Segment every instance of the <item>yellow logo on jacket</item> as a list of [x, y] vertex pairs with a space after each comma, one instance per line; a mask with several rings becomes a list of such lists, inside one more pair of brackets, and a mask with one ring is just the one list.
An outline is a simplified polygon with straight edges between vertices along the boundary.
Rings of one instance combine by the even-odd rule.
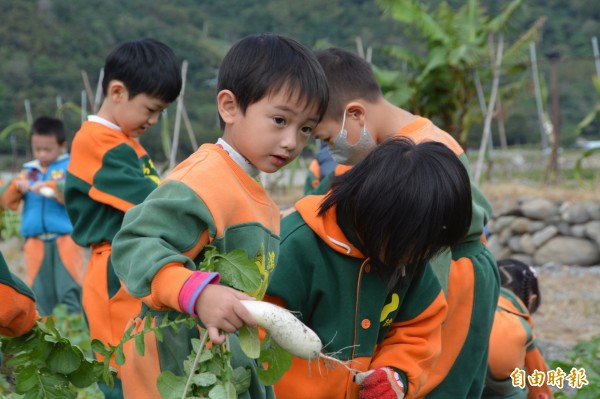
[[250, 295], [260, 300], [262, 300], [265, 294], [270, 274], [273, 272], [275, 265], [275, 257], [276, 255], [274, 251], [270, 251], [265, 254], [264, 244], [261, 244], [261, 247], [254, 257], [254, 261], [258, 268], [261, 275], [261, 282], [259, 287], [255, 291], [247, 293]]
[[398, 294], [394, 293], [391, 297], [390, 302], [385, 305], [382, 310], [380, 318], [381, 326], [386, 327], [392, 324], [392, 318], [388, 318], [389, 315], [398, 309], [400, 302]]
[[157, 186], [160, 184], [160, 179], [157, 174], [155, 166], [152, 160], [150, 158], [147, 162], [142, 165], [142, 169], [144, 176], [148, 178], [154, 182]]

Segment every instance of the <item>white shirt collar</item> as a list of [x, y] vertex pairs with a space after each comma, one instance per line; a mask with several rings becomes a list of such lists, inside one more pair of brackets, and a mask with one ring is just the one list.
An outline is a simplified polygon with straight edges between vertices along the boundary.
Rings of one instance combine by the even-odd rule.
[[115, 130], [122, 131], [122, 129], [117, 125], [103, 118], [96, 115], [91, 115], [87, 116], [87, 121], [98, 123], [108, 127]]
[[221, 138], [219, 138], [216, 144], [221, 146], [242, 169], [252, 177], [255, 178], [259, 175], [260, 171], [254, 166], [244, 157], [240, 154], [229, 144]]

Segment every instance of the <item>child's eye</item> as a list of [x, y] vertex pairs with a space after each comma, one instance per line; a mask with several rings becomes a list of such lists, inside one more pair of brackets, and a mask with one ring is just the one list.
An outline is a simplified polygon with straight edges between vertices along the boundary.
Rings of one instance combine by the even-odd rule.
[[273, 117], [273, 121], [278, 125], [280, 125], [284, 126], [286, 123], [285, 119], [282, 117]]
[[304, 126], [306, 127], [302, 127], [300, 130], [303, 134], [307, 136], [311, 136], [313, 133], [313, 127], [311, 126]]

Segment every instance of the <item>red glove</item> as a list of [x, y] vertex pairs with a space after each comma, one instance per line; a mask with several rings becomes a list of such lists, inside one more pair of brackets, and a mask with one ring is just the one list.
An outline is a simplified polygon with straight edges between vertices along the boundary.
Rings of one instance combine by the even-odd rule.
[[399, 374], [391, 368], [385, 367], [360, 373], [359, 373], [354, 377], [356, 382], [361, 386], [360, 395], [360, 399], [404, 399], [404, 387]]

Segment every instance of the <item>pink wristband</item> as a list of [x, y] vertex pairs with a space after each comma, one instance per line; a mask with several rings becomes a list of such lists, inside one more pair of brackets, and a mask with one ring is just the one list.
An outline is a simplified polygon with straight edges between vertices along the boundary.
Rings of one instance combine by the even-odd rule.
[[185, 312], [195, 317], [198, 317], [195, 311], [195, 303], [198, 297], [206, 285], [210, 283], [213, 284], [218, 284], [220, 280], [220, 273], [212, 272], [195, 271], [183, 285], [179, 294], [178, 301], [180, 308]]

